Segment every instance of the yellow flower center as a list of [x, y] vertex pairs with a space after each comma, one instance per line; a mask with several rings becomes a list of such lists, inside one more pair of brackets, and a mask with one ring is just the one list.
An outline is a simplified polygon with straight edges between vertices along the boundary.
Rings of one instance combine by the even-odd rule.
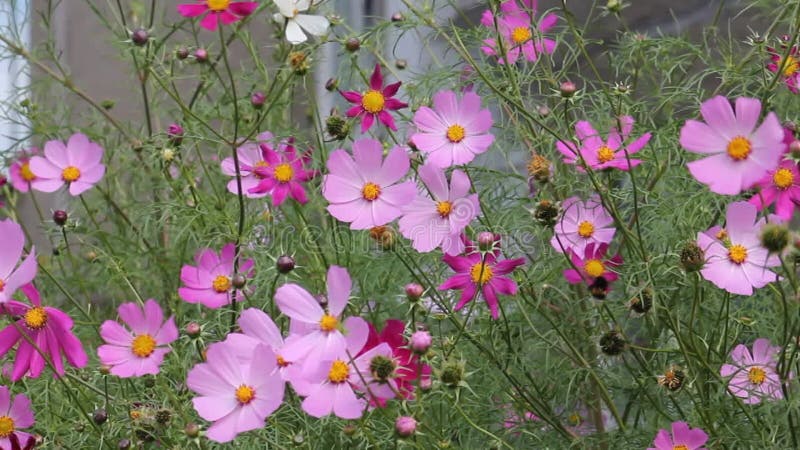
[[718, 240], [724, 240], [728, 238], [728, 234], [726, 230], [725, 229], [721, 229], [715, 235]]
[[80, 170], [76, 167], [72, 166], [68, 166], [62, 170], [62, 179], [67, 182], [73, 182], [79, 179], [81, 175]]
[[151, 355], [154, 351], [156, 347], [156, 341], [153, 337], [148, 334], [142, 334], [135, 337], [132, 343], [131, 348], [133, 354], [141, 358], [145, 358]]
[[212, 288], [218, 293], [227, 292], [232, 286], [230, 278], [224, 275], [219, 275], [212, 281]]
[[209, 9], [213, 11], [223, 11], [227, 9], [231, 0], [207, 0], [206, 2]]
[[15, 430], [14, 421], [11, 417], [3, 415], [5, 416], [0, 416], [0, 438], [8, 438]]
[[727, 152], [730, 157], [735, 160], [738, 161], [746, 159], [749, 155], [752, 149], [751, 142], [746, 138], [741, 136], [737, 136], [732, 139], [729, 143], [727, 147]]
[[237, 400], [241, 404], [247, 404], [251, 402], [255, 397], [255, 392], [253, 388], [249, 386], [242, 384], [237, 388], [235, 392], [235, 396]]
[[601, 276], [605, 273], [605, 269], [604, 265], [601, 260], [595, 259], [590, 259], [584, 263], [584, 268], [585, 272], [590, 276], [595, 278]]
[[269, 163], [265, 161], [259, 161], [254, 164], [253, 168], [253, 172], [257, 178], [262, 179], [264, 178], [264, 175], [259, 174], [259, 172], [256, 172], [255, 169], [260, 168], [264, 168], [269, 167]]
[[766, 379], [766, 372], [762, 368], [758, 367], [753, 367], [749, 369], [747, 377], [750, 382], [755, 385], [759, 385], [763, 383]]
[[362, 189], [362, 196], [365, 200], [370, 201], [374, 201], [380, 196], [381, 190], [380, 186], [376, 184], [371, 182], [367, 182]]
[[589, 238], [593, 235], [594, 231], [594, 225], [590, 222], [584, 221], [579, 224], [578, 229], [578, 235], [584, 238]]
[[0, 280], [0, 291], [1, 293], [4, 289], [5, 283], [3, 280]]
[[437, 206], [436, 207], [437, 211], [442, 218], [444, 218], [448, 217], [452, 210], [453, 206], [451, 202], [449, 201], [439, 201], [441, 202], [437, 202]]
[[23, 179], [28, 182], [32, 181], [36, 179], [35, 175], [30, 168], [30, 164], [27, 162], [20, 166], [20, 174]]
[[687, 446], [683, 444], [679, 444], [681, 445], [677, 445], [673, 446], [673, 450], [689, 450], [688, 446]]
[[276, 356], [277, 364], [280, 367], [287, 367], [290, 363], [285, 360], [281, 355], [278, 355]]
[[473, 265], [470, 271], [471, 278], [474, 283], [483, 285], [493, 278], [493, 273], [492, 268], [482, 262], [480, 262]]
[[800, 70], [800, 61], [792, 56], [788, 54], [781, 62], [779, 65], [781, 71], [784, 76], [789, 77], [793, 75]]
[[569, 423], [573, 425], [573, 426], [577, 426], [581, 424], [582, 420], [581, 416], [577, 413], [572, 413], [568, 418]]
[[320, 327], [322, 331], [329, 332], [336, 330], [338, 323], [338, 319], [333, 316], [328, 314], [324, 314], [320, 321]]
[[605, 163], [613, 160], [615, 156], [615, 152], [607, 146], [601, 146], [597, 151], [597, 158], [600, 163]]
[[349, 368], [346, 362], [339, 360], [335, 360], [332, 364], [328, 374], [328, 378], [331, 383], [342, 383], [346, 381], [348, 377], [349, 373]]
[[362, 107], [368, 112], [372, 114], [376, 114], [380, 112], [384, 109], [385, 101], [384, 95], [380, 92], [375, 90], [370, 90], [363, 94], [362, 99]]
[[291, 181], [293, 175], [293, 171], [292, 167], [288, 164], [283, 163], [275, 167], [274, 172], [274, 178], [280, 182], [285, 183]]
[[517, 27], [512, 30], [511, 34], [511, 38], [514, 43], [518, 45], [522, 44], [526, 42], [531, 39], [532, 35], [531, 29], [528, 27]]
[[773, 176], [773, 182], [776, 187], [782, 190], [788, 189], [792, 185], [794, 180], [794, 176], [790, 169], [785, 168], [781, 168], [776, 171]]
[[457, 124], [453, 124], [448, 127], [446, 134], [447, 139], [452, 143], [457, 143], [462, 141], [465, 137], [465, 130], [463, 126]]
[[746, 260], [747, 254], [747, 249], [743, 246], [739, 244], [735, 244], [730, 247], [728, 252], [728, 256], [731, 261], [737, 264], [742, 264]]
[[38, 330], [42, 328], [47, 324], [48, 320], [48, 315], [44, 308], [37, 306], [29, 309], [24, 315], [24, 320], [27, 327], [34, 330]]

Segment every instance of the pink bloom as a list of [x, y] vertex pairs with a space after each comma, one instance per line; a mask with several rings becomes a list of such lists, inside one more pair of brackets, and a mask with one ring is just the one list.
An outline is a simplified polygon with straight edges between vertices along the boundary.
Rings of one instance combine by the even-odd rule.
[[[12, 372], [10, 377], [13, 382], [27, 376], [38, 379], [47, 363], [41, 354], [45, 354], [52, 363], [56, 376], [64, 375], [63, 355], [72, 366], [80, 368], [87, 364], [88, 358], [79, 340], [72, 332], [73, 321], [67, 314], [53, 307], [42, 307], [39, 293], [31, 283], [20, 288], [31, 302], [33, 306], [13, 300], [0, 304], [0, 312], [21, 318], [0, 331], [0, 357], [4, 356], [18, 343]], [[21, 331], [26, 337], [21, 336]]]
[[654, 447], [648, 448], [648, 450], [673, 450], [677, 449], [694, 450], [706, 450], [702, 446], [708, 441], [708, 436], [702, 429], [696, 428], [690, 428], [686, 422], [677, 421], [679, 422], [673, 422], [671, 427], [672, 433], [664, 429], [659, 430], [653, 442]]
[[[754, 288], [760, 288], [771, 282], [777, 281], [777, 275], [768, 269], [768, 267], [780, 266], [779, 255], [770, 255], [767, 250], [761, 246], [759, 234], [766, 221], [763, 217], [756, 222], [757, 211], [755, 206], [745, 202], [735, 202], [728, 205], [726, 217], [726, 228], [713, 227], [705, 232], [698, 232], [697, 242], [700, 248], [704, 250], [706, 263], [700, 274], [719, 288], [734, 294], [752, 295]], [[772, 216], [773, 221], [779, 220], [776, 216]]]
[[340, 93], [348, 102], [357, 104], [346, 112], [347, 117], [362, 117], [361, 128], [362, 133], [366, 132], [372, 125], [376, 117], [382, 123], [392, 130], [397, 131], [394, 120], [387, 110], [398, 110], [407, 107], [407, 104], [394, 98], [402, 83], [398, 82], [383, 87], [383, 78], [379, 64], [376, 65], [370, 79], [369, 90], [363, 93], [352, 91], [345, 91]]
[[285, 384], [275, 369], [276, 357], [270, 348], [265, 345], [256, 346], [247, 365], [235, 357], [236, 349], [224, 342], [211, 345], [207, 353], [207, 362], [196, 365], [188, 374], [186, 383], [189, 388], [200, 395], [191, 400], [199, 416], [206, 420], [214, 422], [205, 434], [208, 438], [217, 442], [228, 442], [235, 438], [237, 434], [264, 427], [264, 420], [280, 406], [284, 397]]
[[800, 48], [793, 46], [784, 60], [783, 56], [786, 52], [785, 44], [782, 49], [766, 48], [770, 55], [771, 62], [767, 65], [768, 70], [774, 73], [781, 72], [781, 77], [789, 90], [795, 94], [800, 93]]
[[556, 224], [554, 236], [551, 240], [551, 244], [557, 252], [561, 253], [568, 250], [579, 255], [585, 254], [586, 246], [592, 243], [596, 245], [611, 243], [616, 230], [612, 225], [614, 220], [606, 211], [596, 197], [592, 197], [584, 203], [577, 197], [571, 197], [561, 202], [564, 211], [560, 221]]
[[[459, 310], [477, 297], [479, 289], [483, 296], [485, 301], [490, 310], [493, 319], [497, 319], [499, 315], [498, 308], [498, 294], [511, 295], [517, 295], [517, 284], [511, 278], [503, 276], [511, 272], [525, 263], [524, 258], [509, 259], [497, 261], [501, 251], [497, 250], [483, 254], [473, 251], [461, 256], [444, 255], [442, 260], [450, 266], [456, 273], [436, 289], [443, 290], [453, 289], [462, 291], [460, 299], [454, 309]], [[465, 242], [467, 249], [474, 249], [472, 242]]]
[[105, 173], [105, 167], [101, 162], [104, 151], [102, 147], [91, 141], [84, 134], [76, 133], [71, 136], [65, 146], [61, 141], [53, 140], [46, 143], [44, 149], [44, 157], [35, 156], [30, 159], [30, 168], [37, 178], [31, 184], [33, 189], [43, 192], [53, 192], [62, 187], [65, 183], [69, 185], [70, 195], [77, 196], [89, 189], [101, 179]]
[[695, 120], [688, 120], [681, 130], [680, 143], [686, 150], [711, 156], [686, 164], [690, 172], [699, 182], [708, 185], [712, 192], [725, 195], [736, 195], [751, 187], [777, 166], [786, 148], [783, 142], [784, 132], [776, 115], [772, 111], [768, 114], [760, 126], [756, 127], [761, 111], [761, 101], [753, 98], [737, 98], [735, 114], [727, 98], [719, 95], [702, 103], [700, 109], [705, 123]]
[[362, 351], [367, 351], [383, 343], [388, 344], [392, 351], [392, 356], [397, 365], [394, 376], [397, 390], [401, 397], [408, 399], [414, 398], [414, 383], [417, 379], [418, 372], [423, 379], [429, 379], [432, 367], [419, 361], [419, 357], [409, 347], [409, 342], [405, 336], [405, 325], [403, 321], [389, 318], [385, 323], [380, 335], [370, 323], [369, 328], [369, 337]]
[[28, 192], [31, 183], [36, 180], [36, 176], [32, 171], [30, 167], [30, 160], [31, 156], [41, 153], [39, 149], [35, 147], [21, 153], [9, 168], [9, 172], [13, 188], [20, 192]]
[[752, 196], [748, 202], [756, 206], [759, 211], [762, 210], [774, 202], [776, 215], [786, 221], [790, 220], [794, 212], [796, 204], [800, 202], [800, 174], [796, 162], [789, 160], [783, 160], [777, 168], [769, 171], [757, 184], [760, 188], [759, 192]]
[[410, 165], [409, 157], [404, 149], [400, 147], [393, 148], [384, 161], [382, 145], [377, 141], [366, 137], [353, 142], [353, 158], [346, 151], [339, 149], [331, 153], [327, 162], [328, 174], [324, 177], [322, 191], [325, 198], [331, 204], [326, 208], [332, 216], [341, 221], [350, 223], [350, 228], [355, 230], [366, 229], [387, 224], [401, 215], [403, 207], [413, 200], [416, 190], [413, 181], [398, 182], [408, 173]]
[[[615, 269], [622, 264], [622, 259], [619, 254], [615, 255], [609, 259], [606, 255], [608, 244], [600, 244], [590, 243], [585, 247], [584, 254], [580, 256], [573, 252], [569, 252], [572, 263], [577, 269], [571, 268], [563, 272], [564, 278], [571, 284], [577, 284], [584, 283], [591, 287], [596, 286], [607, 292], [609, 284], [619, 279]], [[604, 279], [602, 283], [598, 285], [597, 280], [600, 278]]]
[[619, 118], [622, 132], [621, 136], [615, 124], [611, 129], [605, 142], [590, 123], [585, 121], [578, 122], [575, 127], [577, 137], [582, 145], [578, 151], [572, 142], [556, 142], [557, 148], [563, 156], [564, 163], [576, 165], [578, 171], [585, 172], [580, 159], [589, 167], [595, 170], [614, 168], [627, 171], [641, 163], [639, 159], [630, 159], [630, 165], [627, 158], [639, 151], [650, 141], [651, 133], [646, 133], [627, 145], [623, 142], [628, 139], [633, 128], [634, 120], [631, 116], [624, 116]]
[[197, 3], [189, 4], [181, 4], [177, 6], [177, 10], [183, 17], [197, 17], [205, 14], [205, 17], [200, 21], [200, 25], [207, 30], [216, 30], [220, 20], [225, 26], [233, 23], [254, 12], [258, 6], [258, 2], [250, 2], [244, 1], [240, 2], [227, 0], [196, 0]]
[[486, 45], [480, 48], [485, 54], [498, 57], [498, 63], [505, 64], [503, 56], [504, 51], [509, 63], [514, 64], [522, 53], [527, 61], [536, 61], [541, 53], [551, 54], [555, 47], [555, 41], [539, 36], [554, 27], [558, 19], [554, 14], [547, 14], [540, 21], [537, 27], [534, 23], [533, 17], [537, 8], [537, 0], [522, 0], [523, 5], [522, 9], [515, 0], [508, 0], [500, 4], [500, 14], [495, 17], [490, 10], [485, 10], [480, 21], [482, 25], [492, 30], [496, 28], [503, 42], [503, 50], [500, 47], [494, 38], [483, 40]]
[[[269, 163], [265, 160], [263, 154], [267, 149], [271, 150], [269, 142], [274, 136], [269, 132], [265, 132], [258, 135], [258, 142], [248, 142], [237, 148], [237, 152], [240, 168], [241, 185], [245, 197], [250, 198], [260, 198], [269, 194], [269, 191], [257, 192], [251, 192], [251, 189], [257, 186], [267, 175], [263, 173], [257, 173], [256, 169], [263, 167], [268, 167]], [[227, 185], [228, 191], [234, 194], [238, 194], [235, 165], [233, 157], [229, 157], [222, 160], [221, 167], [223, 174], [234, 177]]]
[[34, 248], [31, 249], [27, 257], [20, 264], [25, 242], [25, 236], [21, 226], [10, 219], [0, 221], [0, 258], [0, 304], [9, 301], [16, 290], [32, 281], [35, 277], [38, 267]]
[[781, 381], [777, 369], [777, 356], [780, 351], [780, 347], [771, 345], [770, 340], [763, 338], [759, 338], [753, 343], [752, 354], [745, 345], [737, 345], [729, 355], [735, 364], [722, 364], [720, 371], [721, 377], [731, 377], [728, 383], [728, 389], [734, 395], [743, 399], [744, 403], [749, 404], [760, 403], [762, 399], [771, 400], [782, 399]]
[[146, 300], [143, 310], [135, 303], [125, 303], [119, 306], [118, 311], [120, 317], [130, 329], [130, 331], [115, 321], [107, 320], [101, 325], [100, 334], [106, 344], [99, 347], [97, 351], [101, 364], [111, 366], [111, 374], [124, 378], [133, 377], [138, 377], [148, 374], [157, 374], [164, 357], [171, 349], [167, 346], [178, 338], [178, 331], [173, 315], [164, 323], [162, 309], [154, 299]]
[[[217, 308], [231, 303], [233, 289], [232, 280], [234, 272], [235, 246], [232, 242], [224, 246], [219, 254], [208, 248], [200, 250], [195, 257], [197, 266], [184, 265], [181, 270], [181, 281], [185, 285], [178, 290], [180, 298], [189, 303], [200, 303], [210, 308]], [[241, 261], [239, 268], [239, 273], [252, 278], [254, 261], [250, 259]]]
[[399, 221], [399, 231], [405, 237], [412, 240], [414, 249], [420, 252], [428, 252], [440, 246], [445, 253], [455, 256], [465, 250], [459, 235], [472, 220], [480, 214], [480, 207], [477, 194], [469, 194], [471, 183], [468, 176], [460, 170], [453, 170], [449, 186], [445, 172], [429, 163], [419, 168], [418, 173], [427, 188], [419, 192], [413, 202], [403, 208], [404, 214]]
[[489, 132], [493, 123], [490, 109], [481, 109], [481, 98], [474, 92], [465, 92], [460, 102], [454, 91], [438, 91], [433, 97], [433, 109], [421, 105], [414, 116], [414, 124], [418, 131], [410, 137], [415, 146], [426, 155], [430, 164], [442, 168], [469, 163], [479, 154], [484, 153], [494, 140], [494, 136]]
[[20, 441], [24, 442], [28, 440], [33, 436], [31, 434], [18, 430], [34, 426], [35, 421], [30, 399], [25, 394], [19, 394], [12, 397], [7, 386], [0, 386], [0, 432], [0, 449], [12, 449], [13, 447], [11, 439], [16, 437], [18, 446]]
[[288, 195], [301, 204], [305, 204], [308, 200], [302, 184], [310, 180], [316, 176], [316, 171], [304, 168], [311, 162], [310, 154], [297, 155], [292, 139], [279, 143], [278, 152], [266, 146], [261, 147], [263, 157], [267, 165], [254, 168], [254, 174], [259, 180], [257, 185], [250, 188], [249, 192], [256, 193], [270, 193], [272, 197], [273, 206], [281, 205]]

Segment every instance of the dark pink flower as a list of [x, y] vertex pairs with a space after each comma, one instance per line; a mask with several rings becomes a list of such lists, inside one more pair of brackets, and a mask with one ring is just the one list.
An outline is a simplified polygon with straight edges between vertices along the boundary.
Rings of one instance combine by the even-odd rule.
[[379, 64], [377, 63], [370, 79], [369, 89], [362, 93], [354, 91], [345, 91], [340, 94], [348, 101], [357, 105], [349, 109], [346, 114], [349, 117], [362, 117], [361, 132], [366, 132], [372, 125], [376, 117], [386, 126], [392, 130], [397, 131], [394, 120], [387, 110], [396, 110], [404, 108], [409, 105], [394, 98], [402, 83], [398, 82], [383, 87], [383, 78]]
[[414, 398], [414, 384], [419, 373], [421, 378], [429, 378], [431, 373], [431, 366], [420, 362], [419, 357], [409, 348], [409, 342], [405, 335], [405, 324], [402, 320], [388, 319], [379, 335], [373, 325], [369, 324], [369, 334], [366, 345], [364, 345], [364, 351], [371, 349], [383, 343], [391, 347], [393, 359], [397, 365], [394, 378], [398, 392], [402, 398], [409, 399]]
[[261, 146], [262, 156], [267, 165], [256, 167], [253, 171], [256, 177], [260, 180], [256, 186], [250, 188], [248, 192], [254, 194], [271, 193], [273, 206], [281, 205], [289, 195], [300, 204], [305, 204], [308, 200], [302, 184], [310, 180], [316, 176], [317, 172], [305, 168], [312, 161], [309, 153], [298, 155], [293, 144], [293, 139], [279, 143], [277, 152], [265, 145]]
[[577, 269], [571, 268], [564, 271], [563, 276], [569, 283], [574, 284], [586, 283], [589, 286], [597, 286], [596, 282], [598, 278], [603, 278], [605, 283], [601, 285], [607, 293], [609, 284], [619, 279], [615, 269], [622, 264], [622, 257], [618, 254], [610, 258], [605, 257], [608, 248], [608, 244], [600, 244], [590, 243], [585, 247], [583, 255], [579, 255], [574, 252], [570, 252], [570, 256], [572, 263]]
[[[518, 0], [508, 0], [500, 4], [499, 14], [495, 17], [490, 10], [484, 11], [481, 20], [481, 25], [495, 31], [495, 20], [497, 29], [502, 40], [508, 63], [512, 64], [516, 62], [521, 53], [527, 61], [536, 61], [541, 53], [551, 54], [555, 47], [555, 41], [540, 36], [554, 27], [558, 19], [554, 14], [547, 14], [539, 22], [538, 27], [533, 19], [537, 6], [536, 0], [522, 0], [523, 7], [518, 6]], [[483, 40], [486, 45], [480, 48], [485, 54], [498, 57], [498, 63], [505, 64], [506, 60], [503, 56], [503, 52], [494, 38]]]
[[177, 9], [180, 14], [185, 17], [196, 17], [206, 14], [200, 22], [201, 27], [212, 31], [217, 29], [219, 20], [225, 25], [233, 23], [254, 12], [258, 6], [258, 2], [221, 0], [196, 0], [196, 3], [182, 4], [178, 5]]
[[28, 192], [30, 188], [30, 184], [35, 181], [37, 177], [32, 171], [30, 167], [30, 158], [35, 155], [40, 154], [40, 149], [33, 147], [25, 151], [21, 152], [10, 166], [9, 171], [12, 186], [19, 192]]
[[767, 47], [771, 61], [767, 66], [768, 70], [774, 73], [780, 72], [782, 79], [790, 91], [796, 94], [800, 93], [800, 49], [796, 46], [792, 47], [784, 60], [783, 56], [786, 52], [785, 44], [782, 49], [778, 49]]
[[17, 449], [21, 447], [20, 442], [28, 442], [34, 437], [28, 433], [18, 430], [33, 426], [35, 421], [30, 399], [25, 394], [19, 394], [12, 397], [8, 387], [4, 386], [0, 386], [0, 449], [14, 449], [14, 441], [16, 441]]
[[652, 134], [646, 133], [628, 144], [624, 143], [630, 136], [633, 129], [634, 119], [628, 115], [618, 118], [621, 125], [621, 134], [615, 125], [610, 130], [608, 139], [604, 141], [590, 123], [585, 121], [578, 122], [575, 127], [576, 134], [581, 145], [577, 150], [572, 142], [556, 142], [558, 151], [564, 156], [563, 163], [575, 165], [580, 172], [585, 172], [580, 162], [581, 157], [587, 166], [594, 170], [601, 170], [614, 168], [625, 171], [640, 164], [642, 160], [632, 159], [628, 160], [629, 156], [639, 152], [649, 141]]

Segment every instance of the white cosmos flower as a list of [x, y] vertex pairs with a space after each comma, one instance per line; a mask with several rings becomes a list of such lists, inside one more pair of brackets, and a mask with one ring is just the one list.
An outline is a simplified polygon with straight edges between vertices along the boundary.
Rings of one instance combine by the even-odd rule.
[[306, 32], [315, 36], [323, 36], [327, 31], [329, 26], [329, 22], [326, 17], [321, 16], [302, 14], [300, 12], [309, 10], [313, 0], [273, 0], [280, 12], [273, 15], [276, 21], [286, 20], [286, 37], [289, 42], [293, 44], [298, 44], [307, 41]]

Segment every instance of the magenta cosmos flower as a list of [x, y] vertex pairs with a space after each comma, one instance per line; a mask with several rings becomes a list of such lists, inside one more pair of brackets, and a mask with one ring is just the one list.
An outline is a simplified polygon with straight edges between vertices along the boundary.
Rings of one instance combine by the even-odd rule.
[[[511, 278], [503, 276], [510, 273], [526, 262], [523, 258], [509, 259], [498, 261], [500, 250], [496, 246], [494, 251], [483, 254], [473, 251], [461, 256], [444, 255], [442, 260], [452, 268], [456, 273], [438, 287], [439, 291], [453, 289], [462, 291], [459, 301], [453, 309], [457, 311], [476, 298], [479, 290], [490, 310], [493, 319], [497, 319], [499, 315], [498, 294], [509, 295], [517, 295], [517, 284]], [[474, 244], [468, 240], [465, 244], [468, 250], [474, 248]]]
[[43, 192], [54, 192], [60, 188], [66, 183], [69, 187], [69, 194], [77, 196], [89, 189], [101, 179], [105, 172], [105, 167], [101, 162], [104, 151], [101, 146], [91, 141], [84, 134], [76, 133], [71, 136], [66, 145], [60, 141], [56, 140], [48, 141], [44, 147], [44, 157], [38, 156], [33, 156], [30, 161], [30, 168], [37, 178], [31, 184], [33, 189]]
[[155, 300], [149, 299], [144, 303], [144, 308], [140, 308], [136, 303], [125, 303], [119, 306], [118, 311], [120, 318], [128, 327], [130, 331], [115, 321], [107, 320], [100, 326], [100, 335], [106, 343], [96, 350], [101, 363], [111, 367], [110, 373], [123, 378], [138, 377], [148, 374], [157, 374], [164, 357], [171, 349], [167, 346], [178, 338], [178, 330], [172, 315], [165, 323], [161, 308]]
[[568, 250], [578, 255], [584, 255], [586, 246], [593, 243], [597, 245], [610, 243], [614, 236], [616, 229], [612, 226], [613, 220], [600, 203], [598, 197], [592, 197], [584, 203], [577, 197], [571, 197], [561, 202], [564, 211], [560, 221], [556, 224], [554, 236], [551, 240], [551, 244], [557, 252], [561, 253]]
[[[181, 270], [181, 281], [185, 285], [178, 290], [180, 298], [189, 303], [200, 303], [210, 308], [217, 308], [231, 303], [233, 289], [232, 280], [234, 273], [235, 246], [232, 242], [224, 246], [219, 254], [208, 248], [200, 250], [195, 257], [196, 266], [184, 265]], [[239, 268], [239, 273], [252, 278], [254, 261], [250, 259], [241, 261]]]
[[268, 163], [254, 169], [254, 174], [259, 180], [258, 184], [248, 190], [253, 193], [271, 193], [273, 206], [281, 205], [289, 195], [300, 204], [305, 204], [308, 200], [302, 184], [310, 180], [316, 176], [316, 171], [304, 168], [312, 162], [309, 154], [298, 155], [293, 144], [293, 137], [288, 140], [280, 143], [277, 151], [265, 146], [261, 147], [263, 159]]
[[352, 91], [344, 91], [340, 93], [348, 102], [356, 104], [345, 113], [349, 117], [361, 117], [361, 133], [367, 132], [374, 122], [375, 118], [392, 130], [397, 131], [394, 119], [387, 110], [398, 110], [407, 107], [407, 103], [402, 102], [394, 98], [402, 83], [398, 82], [383, 87], [383, 78], [379, 64], [376, 64], [369, 83], [369, 89], [363, 93]]
[[9, 301], [17, 289], [29, 283], [35, 278], [38, 267], [34, 248], [31, 249], [27, 257], [21, 262], [25, 241], [25, 236], [21, 226], [10, 219], [0, 221], [0, 234], [3, 238], [0, 242], [0, 304]]
[[366, 229], [387, 224], [402, 214], [402, 208], [414, 199], [416, 188], [412, 181], [399, 182], [408, 172], [410, 165], [409, 157], [404, 149], [400, 147], [392, 148], [384, 161], [382, 145], [377, 140], [362, 138], [353, 142], [353, 158], [341, 148], [332, 152], [327, 162], [328, 174], [324, 177], [322, 189], [323, 195], [330, 204], [327, 208], [330, 214], [340, 221], [350, 223], [350, 228], [355, 230]]
[[[571, 261], [574, 267], [566, 270], [563, 273], [564, 278], [571, 284], [577, 284], [584, 283], [592, 288], [601, 289], [603, 294], [608, 292], [610, 284], [618, 279], [618, 275], [615, 270], [622, 264], [622, 257], [618, 254], [610, 258], [605, 257], [608, 249], [608, 244], [600, 244], [590, 243], [585, 248], [583, 255], [579, 255], [573, 252], [570, 252]], [[602, 281], [597, 281], [602, 278]]]
[[226, 0], [197, 0], [196, 3], [181, 4], [177, 6], [178, 12], [185, 17], [197, 17], [205, 14], [199, 25], [208, 30], [216, 30], [219, 22], [224, 25], [228, 25], [237, 21], [253, 13], [258, 6], [258, 2], [242, 2]]
[[275, 369], [276, 357], [268, 346], [260, 345], [254, 349], [248, 365], [236, 357], [236, 349], [224, 342], [211, 345], [208, 350], [206, 362], [197, 365], [187, 374], [187, 386], [200, 395], [192, 400], [195, 409], [200, 417], [213, 423], [205, 433], [208, 438], [217, 442], [228, 442], [234, 439], [237, 434], [263, 427], [265, 419], [280, 406], [284, 399], [285, 384]]
[[647, 448], [649, 450], [706, 450], [702, 446], [708, 441], [708, 436], [702, 429], [694, 428], [690, 428], [686, 422], [677, 421], [673, 423], [671, 427], [672, 434], [664, 428], [658, 431], [653, 443], [654, 447]]
[[728, 99], [722, 96], [717, 96], [702, 103], [700, 109], [705, 123], [695, 120], [688, 120], [681, 129], [680, 142], [685, 149], [691, 152], [705, 154], [710, 156], [687, 164], [690, 173], [700, 182], [709, 186], [712, 192], [725, 195], [736, 195], [751, 187], [777, 166], [786, 148], [784, 141], [784, 132], [776, 115], [772, 112], [768, 113], [761, 125], [757, 127], [758, 120], [761, 113], [761, 101], [753, 98], [737, 98], [734, 112]]
[[28, 428], [34, 425], [35, 421], [30, 399], [25, 394], [19, 394], [12, 397], [7, 386], [0, 386], [0, 449], [13, 449], [11, 438], [16, 437], [18, 443], [28, 441], [32, 436], [28, 433], [19, 430]]
[[[485, 54], [498, 57], [498, 63], [504, 64], [506, 60], [511, 64], [517, 61], [521, 53], [527, 61], [536, 61], [541, 53], [551, 54], [555, 47], [555, 41], [540, 36], [555, 26], [557, 19], [556, 14], [547, 14], [542, 18], [537, 26], [533, 20], [537, 7], [537, 0], [521, 0], [522, 8], [516, 0], [509, 0], [501, 3], [499, 14], [495, 17], [490, 10], [485, 10], [480, 21], [482, 25], [492, 30], [496, 28], [503, 42], [502, 50], [494, 38], [484, 40], [485, 46], [480, 48]], [[507, 56], [503, 59], [503, 50]]]
[[73, 321], [65, 312], [52, 307], [42, 307], [39, 293], [31, 283], [20, 288], [30, 301], [31, 305], [12, 300], [0, 305], [0, 312], [20, 318], [0, 331], [0, 357], [5, 356], [18, 342], [12, 372], [10, 377], [12, 381], [16, 381], [27, 375], [32, 378], [39, 377], [47, 363], [41, 354], [45, 354], [52, 363], [55, 373], [59, 376], [64, 374], [63, 354], [68, 363], [78, 368], [84, 367], [88, 362], [88, 358], [79, 340], [72, 332]]
[[[755, 206], [746, 202], [733, 202], [727, 208], [725, 228], [713, 227], [705, 232], [698, 232], [697, 244], [705, 253], [705, 265], [700, 274], [719, 288], [734, 294], [752, 295], [754, 288], [760, 288], [778, 279], [777, 275], [767, 268], [781, 265], [777, 254], [771, 255], [761, 244], [759, 234], [766, 221], [764, 217], [756, 222], [757, 212]], [[779, 221], [778, 216], [771, 216], [771, 221]]]
[[[272, 133], [268, 132], [263, 132], [258, 135], [257, 142], [248, 142], [237, 148], [237, 155], [239, 160], [241, 184], [244, 196], [250, 198], [260, 198], [268, 195], [269, 191], [257, 192], [251, 192], [251, 189], [259, 185], [266, 176], [263, 172], [257, 174], [256, 169], [269, 166], [262, 153], [267, 149], [271, 150], [269, 142], [273, 137]], [[227, 187], [228, 191], [234, 194], [238, 194], [238, 186], [236, 178], [236, 172], [233, 157], [227, 157], [222, 161], [221, 166], [223, 174], [234, 178], [228, 182]]]
[[399, 230], [404, 237], [411, 239], [414, 249], [420, 252], [428, 252], [441, 246], [443, 252], [452, 255], [457, 255], [465, 249], [459, 235], [472, 220], [480, 214], [480, 207], [477, 194], [469, 194], [471, 183], [468, 176], [460, 170], [453, 170], [449, 184], [443, 169], [427, 164], [419, 168], [418, 174], [427, 189], [421, 190], [410, 204], [403, 208], [404, 214], [399, 221]]
[[31, 184], [37, 178], [30, 168], [30, 160], [31, 156], [39, 154], [40, 150], [37, 148], [33, 147], [19, 154], [14, 162], [10, 165], [9, 170], [12, 185], [14, 189], [20, 192], [28, 192]]
[[469, 163], [479, 154], [484, 153], [494, 140], [494, 136], [489, 133], [493, 123], [491, 113], [488, 109], [481, 109], [481, 98], [474, 92], [465, 92], [460, 101], [454, 91], [438, 91], [433, 97], [433, 109], [421, 105], [414, 116], [414, 124], [419, 132], [412, 135], [411, 139], [416, 147], [427, 156], [427, 163], [442, 168]]
[[571, 142], [558, 141], [556, 145], [559, 152], [564, 156], [563, 163], [576, 165], [577, 170], [584, 172], [583, 163], [594, 170], [600, 170], [614, 168], [626, 171], [640, 164], [642, 160], [632, 159], [628, 162], [629, 156], [640, 151], [649, 141], [651, 137], [651, 133], [646, 133], [625, 146], [624, 142], [629, 138], [633, 128], [634, 120], [631, 116], [624, 116], [619, 118], [622, 132], [620, 133], [615, 125], [613, 125], [605, 142], [588, 121], [579, 121], [575, 127], [576, 135], [581, 144], [580, 150], [576, 150], [575, 145]]
[[777, 369], [777, 356], [780, 351], [780, 347], [771, 345], [770, 340], [763, 338], [759, 338], [752, 344], [752, 352], [744, 345], [738, 345], [730, 352], [730, 357], [734, 364], [723, 364], [720, 369], [720, 376], [725, 377], [731, 377], [728, 383], [728, 389], [733, 395], [742, 398], [743, 402], [749, 404], [760, 403], [762, 399], [771, 400], [782, 399], [781, 381]]
[[786, 221], [791, 219], [795, 209], [796, 204], [800, 203], [800, 173], [796, 162], [789, 160], [783, 160], [777, 168], [769, 171], [756, 185], [761, 189], [750, 198], [749, 202], [754, 205], [759, 211], [762, 210], [771, 204], [775, 202], [775, 212], [777, 216]]
[[796, 46], [792, 47], [784, 60], [783, 56], [786, 52], [786, 47], [781, 49], [767, 48], [770, 56], [770, 62], [767, 66], [768, 70], [774, 73], [780, 72], [780, 76], [790, 91], [796, 94], [800, 92], [800, 49]]

